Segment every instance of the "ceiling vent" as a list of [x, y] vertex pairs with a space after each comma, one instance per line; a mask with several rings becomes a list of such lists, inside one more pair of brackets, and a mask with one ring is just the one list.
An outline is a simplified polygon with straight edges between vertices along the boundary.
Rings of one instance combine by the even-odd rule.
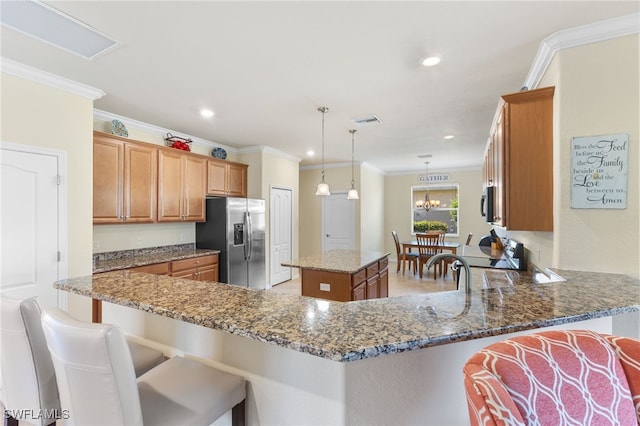
[[34, 0], [30, 1], [1, 1], [1, 7], [0, 20], [2, 24], [24, 34], [85, 58], [91, 60], [118, 46], [117, 42], [94, 28], [40, 1]]
[[369, 115], [362, 117], [356, 118], [352, 120], [356, 125], [361, 126], [365, 126], [381, 124], [383, 122], [375, 115]]

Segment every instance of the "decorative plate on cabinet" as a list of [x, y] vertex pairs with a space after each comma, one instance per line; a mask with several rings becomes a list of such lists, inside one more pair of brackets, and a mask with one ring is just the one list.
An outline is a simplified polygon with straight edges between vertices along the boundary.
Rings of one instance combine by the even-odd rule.
[[120, 121], [116, 119], [115, 119], [111, 121], [112, 127], [112, 133], [119, 136], [128, 137], [128, 131], [124, 124]]
[[220, 147], [216, 147], [212, 150], [211, 154], [213, 157], [222, 159], [226, 159], [227, 155], [226, 150]]

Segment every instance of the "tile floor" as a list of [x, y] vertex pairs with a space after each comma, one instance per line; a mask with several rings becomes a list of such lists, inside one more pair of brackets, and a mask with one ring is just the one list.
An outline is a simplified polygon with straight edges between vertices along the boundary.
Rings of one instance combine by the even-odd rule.
[[[402, 271], [396, 273], [397, 264], [389, 262], [389, 296], [391, 297], [431, 292], [454, 290], [456, 286], [450, 270], [445, 277], [440, 276], [433, 280], [433, 269], [427, 272], [425, 267], [423, 278], [407, 270], [403, 276]], [[300, 295], [300, 289], [301, 283], [299, 278], [297, 278], [274, 286], [271, 291]]]

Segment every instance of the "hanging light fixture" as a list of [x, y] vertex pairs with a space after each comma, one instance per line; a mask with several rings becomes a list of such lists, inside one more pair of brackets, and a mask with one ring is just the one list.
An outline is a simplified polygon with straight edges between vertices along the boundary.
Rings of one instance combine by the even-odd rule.
[[352, 129], [348, 131], [350, 132], [352, 136], [351, 140], [352, 148], [351, 180], [351, 188], [348, 192], [348, 194], [347, 199], [351, 200], [355, 200], [359, 199], [358, 191], [355, 189], [354, 170], [354, 134], [355, 134], [357, 130], [356, 129]]
[[[432, 207], [428, 192], [428, 187], [426, 187], [425, 190], [425, 197], [422, 206], [426, 211], [429, 211]], [[425, 162], [425, 169], [426, 167], [425, 176], [425, 182], [428, 183], [428, 166], [429, 162]]]
[[321, 181], [318, 185], [315, 195], [326, 196], [330, 195], [330, 191], [329, 186], [325, 181], [324, 158], [324, 143], [325, 135], [324, 116], [327, 111], [328, 113], [328, 107], [319, 107], [318, 111], [322, 113], [322, 168]]

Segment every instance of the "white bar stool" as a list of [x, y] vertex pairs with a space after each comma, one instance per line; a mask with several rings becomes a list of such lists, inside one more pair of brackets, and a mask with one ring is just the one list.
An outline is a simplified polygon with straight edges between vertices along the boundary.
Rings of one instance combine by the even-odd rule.
[[97, 424], [112, 425], [209, 425], [225, 413], [232, 409], [233, 424], [244, 424], [244, 402], [246, 395], [246, 383], [244, 378], [224, 372], [195, 361], [179, 357], [169, 359], [136, 379], [134, 369], [124, 335], [119, 327], [114, 325], [89, 323], [78, 321], [59, 309], [47, 309], [42, 316], [42, 324], [56, 373], [62, 409], [68, 411], [69, 417], [64, 424], [76, 425]]

